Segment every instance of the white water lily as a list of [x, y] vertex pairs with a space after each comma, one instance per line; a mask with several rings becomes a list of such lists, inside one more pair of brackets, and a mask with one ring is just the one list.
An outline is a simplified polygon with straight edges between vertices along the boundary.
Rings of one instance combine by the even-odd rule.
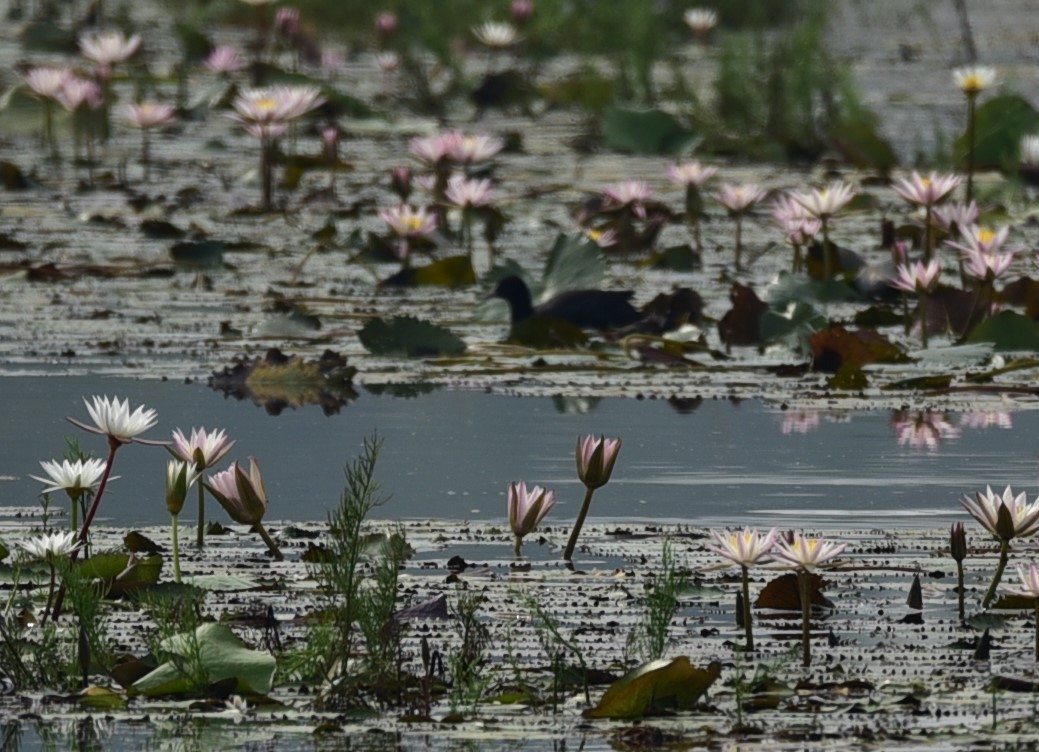
[[77, 534], [73, 532], [55, 533], [38, 536], [27, 541], [19, 542], [18, 545], [35, 559], [51, 560], [69, 555], [82, 545], [77, 539]]
[[89, 402], [85, 397], [84, 402], [96, 429], [73, 420], [76, 425], [94, 432], [104, 434], [123, 443], [132, 441], [134, 437], [154, 426], [157, 421], [157, 411], [140, 406], [131, 413], [128, 400], [94, 396]]
[[49, 493], [65, 489], [71, 496], [77, 496], [86, 490], [96, 488], [99, 483], [105, 468], [105, 462], [100, 459], [92, 459], [84, 460], [80, 459], [73, 462], [64, 459], [60, 464], [56, 461], [43, 461], [39, 463], [48, 477], [30, 475], [30, 477], [45, 484], [42, 493]]

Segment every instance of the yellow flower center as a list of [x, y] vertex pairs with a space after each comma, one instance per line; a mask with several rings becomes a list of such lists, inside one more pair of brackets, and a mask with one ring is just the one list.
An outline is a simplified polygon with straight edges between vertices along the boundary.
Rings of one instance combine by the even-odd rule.
[[423, 224], [422, 217], [418, 215], [407, 216], [405, 224], [409, 232], [419, 231]]
[[984, 84], [980, 76], [976, 74], [973, 74], [966, 77], [961, 84], [961, 88], [964, 92], [971, 93], [975, 93], [980, 91], [984, 88]]
[[258, 109], [265, 111], [274, 111], [276, 103], [273, 98], [267, 97], [256, 100], [255, 105]]
[[980, 244], [990, 244], [995, 237], [996, 233], [990, 228], [981, 228], [977, 234], [977, 239]]

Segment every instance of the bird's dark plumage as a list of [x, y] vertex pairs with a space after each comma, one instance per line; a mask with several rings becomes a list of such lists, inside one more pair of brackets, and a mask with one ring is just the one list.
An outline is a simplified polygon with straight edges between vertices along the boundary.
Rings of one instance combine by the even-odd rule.
[[632, 291], [608, 291], [585, 289], [566, 291], [536, 306], [532, 302], [529, 288], [519, 276], [509, 276], [500, 280], [490, 295], [506, 300], [510, 308], [512, 325], [516, 325], [535, 316], [561, 320], [584, 329], [606, 330], [629, 326], [640, 320], [643, 314], [631, 305]]

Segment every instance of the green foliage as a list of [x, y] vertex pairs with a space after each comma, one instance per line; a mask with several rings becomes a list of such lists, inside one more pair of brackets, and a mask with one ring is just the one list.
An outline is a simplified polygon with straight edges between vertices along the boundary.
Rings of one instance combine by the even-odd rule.
[[424, 357], [457, 356], [463, 354], [466, 348], [464, 341], [445, 328], [408, 316], [397, 316], [387, 321], [377, 317], [368, 321], [358, 334], [361, 343], [370, 352], [376, 355], [400, 357]]
[[651, 711], [670, 710], [690, 710], [720, 675], [721, 664], [713, 661], [705, 670], [693, 667], [687, 657], [682, 656], [672, 660], [658, 660], [649, 662], [633, 670], [609, 687], [597, 706], [586, 711], [585, 716], [589, 718], [603, 718], [622, 719], [641, 718]]
[[[975, 121], [975, 164], [977, 168], [993, 168], [1013, 171], [1016, 167], [1021, 137], [1039, 132], [1039, 112], [1025, 99], [1016, 93], [995, 97], [977, 106]], [[962, 167], [966, 162], [969, 145], [965, 134], [957, 139], [954, 145], [954, 162]]]
[[479, 609], [486, 599], [483, 595], [461, 592], [452, 613], [457, 620], [461, 641], [459, 646], [450, 653], [448, 662], [451, 673], [451, 688], [449, 700], [453, 713], [457, 713], [462, 706], [467, 705], [471, 714], [475, 714], [476, 707], [489, 683], [489, 678], [480, 673], [484, 662], [484, 650], [490, 639], [490, 633], [479, 617]]
[[632, 639], [644, 662], [657, 660], [663, 656], [669, 643], [669, 629], [672, 621], [679, 608], [678, 596], [689, 578], [685, 572], [678, 569], [671, 539], [665, 539], [662, 552], [661, 569], [646, 597], [646, 609], [642, 622], [632, 635]]
[[690, 149], [695, 140], [695, 134], [680, 124], [674, 116], [661, 110], [638, 110], [619, 107], [610, 107], [604, 113], [602, 123], [602, 133], [604, 142], [607, 147], [623, 152], [644, 155], [679, 155]]

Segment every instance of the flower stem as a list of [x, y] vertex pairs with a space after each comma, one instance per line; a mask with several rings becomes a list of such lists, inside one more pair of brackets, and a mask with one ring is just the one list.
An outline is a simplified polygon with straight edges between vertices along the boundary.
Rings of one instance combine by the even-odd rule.
[[967, 97], [968, 110], [967, 131], [968, 152], [966, 192], [965, 203], [970, 204], [973, 194], [973, 176], [975, 164], [975, 128], [976, 94], [968, 92]]
[[283, 561], [285, 557], [268, 533], [261, 522], [255, 522], [255, 528], [267, 546], [274, 558], [278, 561]]
[[998, 565], [991, 584], [983, 600], [982, 604], [983, 608], [988, 608], [991, 602], [994, 598], [1004, 570], [1008, 561], [1009, 553], [1009, 540], [1001, 540], [1000, 557]]
[[586, 491], [582, 506], [573, 528], [564, 552], [564, 560], [570, 561], [574, 552], [578, 538], [589, 510], [594, 489], [590, 487], [586, 487]]
[[919, 323], [921, 330], [921, 341], [923, 349], [928, 349], [928, 331], [926, 309], [926, 302], [927, 298], [925, 290], [920, 289], [918, 296], [918, 313]]
[[933, 253], [932, 208], [929, 204], [925, 208], [924, 244], [925, 262], [929, 263], [932, 259]]
[[742, 214], [738, 213], [735, 216], [735, 267], [737, 271], [742, 270], [741, 259], [741, 243], [742, 237], [741, 226]]
[[200, 481], [198, 484], [198, 508], [196, 538], [196, 547], [201, 550], [204, 546], [205, 523], [204, 486]]
[[77, 559], [79, 551], [87, 545], [89, 529], [98, 509], [105, 492], [114, 463], [115, 455], [122, 442], [114, 437], [108, 436], [109, 450], [106, 465], [99, 483], [98, 489], [83, 522], [79, 537], [82, 547], [75, 550], [71, 553], [72, 562]]
[[752, 631], [751, 614], [751, 608], [749, 594], [749, 573], [747, 565], [742, 565], [743, 618], [746, 638], [746, 651], [750, 652], [754, 651], [754, 643]]
[[515, 535], [514, 546], [514, 554], [517, 559], [521, 559], [522, 557], [521, 551], [522, 543], [522, 536], [518, 535]]
[[1036, 631], [1035, 642], [1035, 657], [1037, 662], [1039, 662], [1039, 598], [1037, 598], [1035, 604]]
[[806, 570], [799, 570], [798, 575], [800, 587], [800, 595], [802, 610], [802, 637], [803, 667], [809, 667], [811, 663], [810, 628], [811, 600], [811, 574]]
[[175, 582], [181, 583], [181, 575], [179, 551], [179, 533], [178, 514], [171, 514], [173, 558], [173, 562]]
[[828, 230], [828, 217], [821, 217], [821, 226], [823, 237], [822, 249], [824, 265], [824, 281], [830, 280], [833, 275], [833, 268]]
[[957, 562], [957, 574], [958, 608], [958, 612], [961, 623], [965, 618], [965, 606], [964, 602], [965, 598], [964, 585], [964, 572], [962, 562]]
[[47, 600], [41, 625], [45, 624], [48, 617], [51, 611], [51, 607], [54, 599], [56, 582], [56, 569], [53, 560], [48, 555], [48, 563], [50, 571], [50, 579]]

